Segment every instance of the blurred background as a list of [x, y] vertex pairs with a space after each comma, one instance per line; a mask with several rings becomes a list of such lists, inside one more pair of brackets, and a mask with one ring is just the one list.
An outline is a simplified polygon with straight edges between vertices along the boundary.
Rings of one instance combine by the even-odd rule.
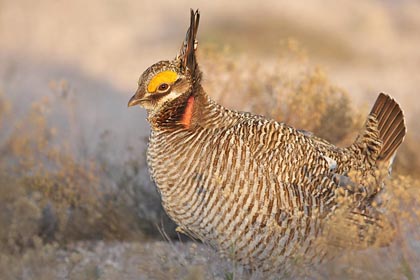
[[145, 69], [157, 61], [175, 58], [189, 24], [189, 8], [199, 8], [201, 12], [198, 59], [204, 74], [205, 88], [210, 96], [227, 107], [262, 114], [313, 132], [341, 146], [349, 144], [355, 137], [379, 92], [389, 93], [400, 103], [407, 119], [408, 135], [396, 158], [393, 178], [387, 191], [389, 213], [398, 223], [399, 236], [389, 249], [378, 248], [359, 254], [350, 253], [332, 265], [322, 267], [310, 276], [314, 278], [337, 277], [355, 278], [360, 276], [414, 279], [420, 277], [420, 270], [416, 264], [420, 259], [419, 215], [420, 139], [419, 110], [420, 56], [420, 2], [414, 0], [394, 1], [242, 1], [238, 3], [222, 1], [91, 1], [0, 1], [0, 279], [159, 279], [168, 277], [198, 279], [254, 277], [233, 264], [219, 260], [214, 252], [196, 242], [189, 242], [175, 232], [175, 226], [166, 216], [160, 205], [159, 197], [149, 177], [145, 156], [149, 128], [144, 111], [138, 108], [127, 109], [128, 100], [136, 90], [138, 78]]

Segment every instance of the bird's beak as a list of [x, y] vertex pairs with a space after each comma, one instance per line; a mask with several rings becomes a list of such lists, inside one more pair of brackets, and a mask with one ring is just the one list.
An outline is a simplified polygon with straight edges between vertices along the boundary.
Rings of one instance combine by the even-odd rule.
[[134, 106], [139, 104], [141, 102], [141, 98], [138, 98], [137, 94], [134, 94], [130, 99], [128, 103], [128, 107]]

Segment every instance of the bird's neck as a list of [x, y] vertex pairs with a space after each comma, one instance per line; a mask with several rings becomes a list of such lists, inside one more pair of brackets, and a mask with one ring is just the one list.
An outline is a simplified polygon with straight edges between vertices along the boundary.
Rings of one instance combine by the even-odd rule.
[[196, 106], [195, 97], [192, 95], [188, 97], [185, 107], [184, 111], [180, 120], [180, 124], [184, 126], [184, 128], [189, 129], [191, 126], [193, 121], [194, 109], [195, 104]]
[[153, 131], [158, 132], [167, 132], [171, 133], [177, 131], [190, 131], [198, 128], [199, 127], [207, 129], [216, 129], [224, 127], [228, 127], [240, 121], [241, 117], [240, 113], [225, 108], [209, 98], [201, 86], [193, 92], [195, 94], [187, 94], [176, 99], [164, 105], [164, 107], [156, 113], [148, 117], [149, 122]]
[[151, 125], [152, 130], [157, 131], [172, 131], [193, 129], [200, 121], [204, 117], [205, 112], [204, 108], [207, 108], [208, 99], [206, 94], [203, 89], [200, 87], [193, 92], [195, 93], [188, 93], [177, 98], [163, 105], [159, 111], [153, 114], [149, 114], [148, 120]]

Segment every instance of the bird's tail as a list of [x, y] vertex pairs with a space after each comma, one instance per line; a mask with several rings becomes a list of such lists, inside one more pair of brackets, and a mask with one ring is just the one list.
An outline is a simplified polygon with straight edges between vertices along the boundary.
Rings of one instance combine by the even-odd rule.
[[[342, 181], [344, 182], [348, 181], [352, 183], [345, 184], [337, 191], [342, 192], [337, 195], [342, 201], [342, 222], [345, 224], [339, 228], [345, 229], [343, 235], [337, 234], [336, 243], [341, 245], [345, 244], [346, 237], [352, 227], [359, 238], [349, 238], [353, 242], [352, 246], [361, 247], [374, 243], [385, 245], [389, 243], [393, 237], [393, 226], [386, 216], [375, 209], [381, 204], [381, 197], [378, 195], [383, 187], [382, 181], [384, 173], [390, 170], [396, 151], [404, 139], [406, 132], [405, 122], [403, 113], [400, 107], [393, 98], [385, 94], [380, 93], [366, 121], [365, 127], [356, 140], [350, 147], [358, 161], [360, 168], [356, 168], [346, 175], [351, 179]], [[337, 220], [332, 223], [337, 225]], [[330, 241], [335, 239], [329, 237]]]
[[406, 134], [406, 127], [403, 112], [397, 102], [387, 94], [380, 93], [367, 119], [364, 130], [359, 136], [353, 146], [354, 147], [362, 148], [364, 151], [362, 152], [370, 163], [378, 165], [381, 163], [385, 163], [389, 169], [392, 164], [396, 151], [402, 142]]
[[370, 114], [376, 117], [378, 124], [379, 137], [382, 142], [382, 147], [377, 160], [387, 162], [391, 160], [394, 156], [398, 148], [402, 142], [406, 134], [406, 128], [404, 116], [402, 111], [399, 105], [394, 99], [387, 95], [381, 93], [378, 97], [372, 109]]

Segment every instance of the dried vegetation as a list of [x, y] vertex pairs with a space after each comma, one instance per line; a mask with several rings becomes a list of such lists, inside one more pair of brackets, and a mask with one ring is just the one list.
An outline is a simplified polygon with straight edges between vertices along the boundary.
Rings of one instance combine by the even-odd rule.
[[[106, 136], [113, 131], [104, 131], [103, 136], [96, 144], [98, 151], [90, 156], [75, 150], [81, 140], [75, 136], [83, 134], [76, 124], [82, 121], [71, 111], [76, 104], [68, 94], [48, 94], [42, 99], [35, 101], [23, 115], [16, 114], [12, 102], [2, 93], [0, 99], [0, 227], [0, 270], [5, 278], [42, 279], [68, 278], [111, 279], [125, 276], [124, 269], [117, 267], [113, 270], [88, 260], [80, 248], [95, 252], [86, 241], [115, 241], [132, 242], [143, 249], [134, 250], [125, 245], [116, 249], [120, 254], [117, 258], [124, 263], [130, 262], [136, 254], [148, 255], [154, 248], [142, 248], [147, 240], [156, 240], [158, 227], [174, 237], [173, 225], [164, 218], [157, 195], [148, 182], [144, 158], [137, 158], [131, 153], [132, 149], [127, 146], [124, 165], [117, 166], [105, 156], [112, 148], [112, 141]], [[309, 131], [341, 146], [351, 143], [363, 123], [368, 108], [357, 109], [352, 105], [350, 94], [330, 83], [326, 74], [318, 67], [313, 66], [295, 41], [285, 43], [272, 63], [263, 65], [243, 57], [235, 57], [227, 50], [219, 50], [210, 46], [201, 50], [200, 56], [205, 74], [207, 92], [224, 105], [265, 115]], [[359, 252], [350, 251], [323, 266], [299, 272], [299, 276], [342, 278], [364, 278], [375, 279], [380, 277], [413, 279], [420, 274], [415, 265], [419, 257], [420, 196], [418, 139], [408, 137], [396, 159], [394, 177], [385, 183], [383, 213], [394, 223], [396, 234], [393, 244], [385, 248], [376, 247]], [[258, 274], [251, 275], [232, 264], [227, 264], [208, 253], [199, 254], [179, 245], [173, 250], [184, 250], [178, 254], [181, 260], [154, 262], [152, 266], [136, 264], [133, 275], [150, 275], [151, 271], [164, 280], [169, 275], [194, 279], [218, 277], [228, 279], [247, 277], [258, 278]], [[68, 133], [58, 131], [51, 121], [53, 108], [61, 108], [58, 113], [65, 119]], [[167, 258], [169, 253], [151, 254], [151, 258]], [[51, 87], [62, 88], [64, 84], [56, 83]]]

